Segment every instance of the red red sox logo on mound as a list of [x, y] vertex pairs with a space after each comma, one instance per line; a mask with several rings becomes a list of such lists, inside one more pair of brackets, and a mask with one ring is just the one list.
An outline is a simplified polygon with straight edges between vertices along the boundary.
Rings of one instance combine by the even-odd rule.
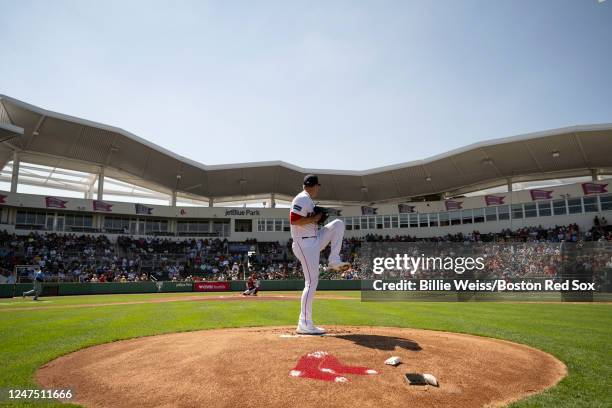
[[308, 378], [326, 381], [339, 382], [350, 382], [343, 374], [370, 375], [377, 374], [377, 371], [359, 366], [348, 366], [343, 364], [335, 357], [326, 352], [320, 351], [316, 351], [301, 357], [296, 365], [289, 373], [290, 376]]

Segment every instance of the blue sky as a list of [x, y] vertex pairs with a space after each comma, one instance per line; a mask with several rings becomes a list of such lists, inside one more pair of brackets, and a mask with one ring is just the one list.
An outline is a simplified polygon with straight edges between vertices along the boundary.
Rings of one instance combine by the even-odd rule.
[[321, 2], [157, 1], [0, 1], [0, 93], [52, 110], [120, 127], [179, 154], [207, 164], [281, 160], [309, 168], [365, 169], [428, 157], [478, 141], [578, 124], [612, 122], [612, 1], [582, 0], [521, 1], [375, 1]]

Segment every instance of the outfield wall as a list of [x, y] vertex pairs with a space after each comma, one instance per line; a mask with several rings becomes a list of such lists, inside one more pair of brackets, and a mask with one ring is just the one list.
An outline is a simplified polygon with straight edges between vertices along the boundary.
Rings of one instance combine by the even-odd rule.
[[[110, 294], [155, 293], [186, 292], [195, 292], [195, 282], [171, 282], [162, 282], [90, 283], [44, 283], [43, 296], [87, 295]], [[271, 280], [261, 282], [260, 290], [265, 291], [291, 291], [302, 290], [304, 286], [304, 280]], [[317, 290], [361, 290], [361, 281], [356, 280], [319, 280]], [[25, 291], [31, 290], [33, 285], [29, 283], [21, 283], [19, 284], [0, 284], [0, 297], [7, 297], [20, 296]], [[247, 281], [231, 281], [227, 283], [231, 292], [245, 291]]]

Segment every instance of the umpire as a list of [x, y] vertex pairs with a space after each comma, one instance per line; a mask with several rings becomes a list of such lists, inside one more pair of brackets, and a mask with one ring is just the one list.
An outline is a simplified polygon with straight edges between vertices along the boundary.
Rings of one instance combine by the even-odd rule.
[[29, 291], [25, 292], [22, 293], [22, 297], [24, 298], [33, 294], [34, 294], [34, 296], [33, 300], [38, 300], [38, 298], [42, 293], [43, 284], [44, 280], [44, 275], [40, 269], [35, 273], [33, 284], [35, 284], [34, 285], [33, 289]]

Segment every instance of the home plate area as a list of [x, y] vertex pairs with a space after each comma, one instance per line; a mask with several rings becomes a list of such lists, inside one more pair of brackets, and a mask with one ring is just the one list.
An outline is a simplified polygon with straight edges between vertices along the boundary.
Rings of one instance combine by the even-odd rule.
[[[87, 407], [154, 407], [237, 406], [260, 407], [382, 407], [435, 407], [446, 406], [461, 407], [500, 406], [553, 386], [566, 374], [565, 365], [550, 355], [529, 347], [505, 341], [460, 334], [413, 329], [335, 326], [327, 328], [328, 334], [321, 336], [295, 336], [294, 328], [279, 327], [227, 329], [168, 334], [115, 342], [87, 348], [53, 360], [38, 370], [36, 380], [44, 388], [60, 389], [70, 383], [76, 397], [73, 401]], [[431, 373], [438, 379], [439, 387], [408, 384], [406, 373]], [[397, 366], [383, 364], [391, 356], [400, 356], [402, 363]]]

